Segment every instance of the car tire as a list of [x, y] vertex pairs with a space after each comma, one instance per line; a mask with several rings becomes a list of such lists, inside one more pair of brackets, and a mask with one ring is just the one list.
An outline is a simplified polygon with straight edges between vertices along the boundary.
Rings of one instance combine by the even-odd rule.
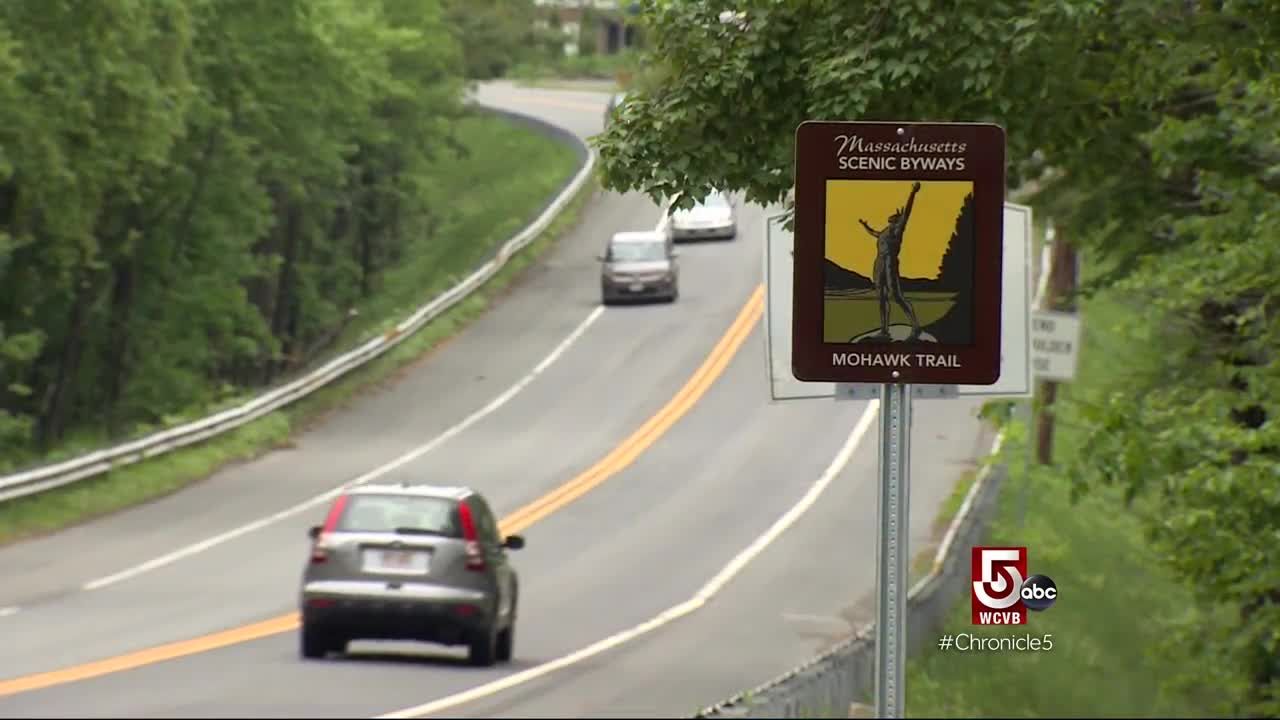
[[483, 667], [491, 666], [496, 663], [498, 633], [494, 632], [493, 628], [486, 628], [477, 632], [470, 641], [468, 651], [468, 663], [474, 666]]
[[[333, 639], [328, 633], [312, 625], [303, 624], [300, 634], [300, 654], [306, 659], [320, 659], [325, 657], [329, 651], [336, 649]], [[345, 642], [340, 645], [345, 646]]]
[[515, 629], [515, 624], [513, 619], [511, 624], [498, 633], [496, 640], [495, 659], [499, 662], [510, 662], [513, 656]]

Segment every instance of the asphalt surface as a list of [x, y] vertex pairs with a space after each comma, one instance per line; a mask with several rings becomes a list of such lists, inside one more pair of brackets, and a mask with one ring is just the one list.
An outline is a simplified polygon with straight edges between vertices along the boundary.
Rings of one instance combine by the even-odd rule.
[[[522, 579], [515, 662], [488, 670], [464, 667], [461, 649], [359, 642], [352, 657], [303, 663], [294, 631], [59, 686], [0, 697], [0, 715], [34, 717], [367, 717], [438, 699], [564, 655], [644, 621], [687, 599], [797, 501], [826, 468], [865, 409], [865, 403], [816, 400], [769, 404], [761, 328], [759, 324], [701, 401], [631, 465], [585, 496], [524, 531], [528, 548], [511, 555]], [[599, 304], [597, 251], [614, 231], [653, 228], [660, 213], [645, 197], [602, 194], [585, 210], [581, 223], [492, 310], [389, 386], [358, 399], [287, 449], [230, 469], [176, 495], [55, 536], [0, 549], [0, 590], [0, 605], [22, 609], [0, 620], [0, 680], [76, 665], [251, 623], [293, 611], [306, 547], [305, 528], [320, 521], [324, 507], [310, 508], [116, 584], [85, 592], [87, 583], [295, 506], [420, 446], [501, 395], [557, 347]], [[681, 716], [771, 678], [812, 655], [870, 608], [864, 602], [874, 585], [876, 436], [873, 429], [819, 503], [701, 610], [618, 648], [510, 690], [446, 711], [452, 716]], [[760, 281], [764, 210], [746, 206], [736, 241], [681, 245], [681, 296], [678, 303], [608, 308], [543, 372], [500, 408], [386, 478], [476, 485], [503, 516], [567, 481], [608, 453], [674, 396], [721, 338]], [[936, 511], [970, 460], [986, 450], [973, 401], [946, 401], [917, 408], [913, 450], [912, 549], [924, 546]], [[481, 101], [544, 118], [584, 136], [599, 130], [605, 94], [522, 90], [500, 85], [481, 88]]]

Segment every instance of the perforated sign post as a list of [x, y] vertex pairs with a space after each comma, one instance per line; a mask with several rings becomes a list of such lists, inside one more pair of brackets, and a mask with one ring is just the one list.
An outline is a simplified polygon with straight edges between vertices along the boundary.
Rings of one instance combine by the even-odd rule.
[[877, 640], [877, 718], [902, 718], [907, 564], [905, 541], [908, 518], [911, 397], [956, 397], [958, 385], [994, 385], [1000, 377], [1003, 214], [1005, 187], [1005, 132], [991, 124], [805, 121], [796, 134], [794, 251], [791, 350], [793, 375], [801, 382], [838, 382], [836, 397], [879, 396], [881, 420]]

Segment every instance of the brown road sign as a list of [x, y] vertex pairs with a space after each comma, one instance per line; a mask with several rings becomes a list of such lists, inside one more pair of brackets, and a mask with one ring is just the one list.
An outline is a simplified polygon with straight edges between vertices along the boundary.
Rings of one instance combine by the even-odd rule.
[[796, 140], [792, 363], [797, 380], [815, 382], [991, 385], [1000, 375], [1003, 206], [1005, 195], [1005, 131], [997, 125], [965, 123], [805, 122], [798, 126]]

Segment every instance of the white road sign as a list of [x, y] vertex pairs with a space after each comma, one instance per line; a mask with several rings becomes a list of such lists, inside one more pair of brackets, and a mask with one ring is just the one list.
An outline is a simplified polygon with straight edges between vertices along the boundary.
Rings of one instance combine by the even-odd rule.
[[1069, 381], [1074, 379], [1078, 359], [1081, 333], [1081, 319], [1075, 313], [1035, 310], [1032, 316], [1032, 370], [1039, 379], [1055, 381]]
[[1033, 228], [1031, 207], [1005, 202], [1003, 215], [1001, 355], [1001, 375], [994, 385], [960, 385], [957, 389], [961, 396], [1014, 397], [1029, 397], [1033, 393], [1029, 344], [1032, 299], [1031, 242]]
[[779, 214], [766, 217], [766, 239], [764, 251], [764, 273], [766, 289], [765, 338], [771, 399], [778, 400], [835, 397], [835, 383], [810, 383], [797, 380], [792, 372], [791, 353], [791, 339], [793, 260], [793, 234], [782, 225], [786, 215]]

